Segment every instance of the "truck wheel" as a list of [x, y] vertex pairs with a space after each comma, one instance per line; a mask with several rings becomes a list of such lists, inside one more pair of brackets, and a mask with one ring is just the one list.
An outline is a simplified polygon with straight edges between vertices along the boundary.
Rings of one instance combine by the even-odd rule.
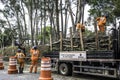
[[70, 74], [71, 74], [71, 66], [70, 68], [69, 64], [63, 63], [61, 63], [59, 67], [59, 73], [66, 76]]

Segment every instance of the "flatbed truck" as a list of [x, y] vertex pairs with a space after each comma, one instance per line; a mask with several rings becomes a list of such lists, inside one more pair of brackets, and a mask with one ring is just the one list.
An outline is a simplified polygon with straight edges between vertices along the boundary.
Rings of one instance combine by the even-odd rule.
[[112, 44], [113, 48], [110, 50], [98, 50], [88, 51], [90, 50], [84, 51], [54, 51], [47, 53], [43, 54], [43, 56], [48, 57], [52, 58], [51, 59], [52, 70], [54, 70], [63, 75], [72, 75], [80, 73], [81, 74], [87, 74], [92, 75], [103, 76], [107, 77], [116, 78], [120, 79], [120, 37], [119, 39], [120, 35], [120, 30], [119, 28], [117, 29], [113, 29], [112, 32]]

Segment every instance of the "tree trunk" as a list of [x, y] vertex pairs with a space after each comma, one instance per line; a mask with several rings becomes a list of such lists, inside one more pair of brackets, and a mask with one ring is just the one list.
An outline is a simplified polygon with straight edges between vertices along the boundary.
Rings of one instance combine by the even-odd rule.
[[[48, 9], [49, 9], [49, 20], [50, 20], [50, 38], [51, 38], [51, 42], [53, 41], [54, 32], [51, 31], [55, 31], [53, 30], [53, 25], [52, 25], [52, 22], [53, 22], [53, 4], [52, 5], [49, 4]], [[51, 7], [50, 7], [51, 6]]]
[[25, 33], [25, 37], [27, 37], [27, 27], [25, 17], [25, 10], [22, 3], [24, 1], [22, 0], [21, 3], [21, 4], [23, 11], [23, 15], [24, 25], [25, 29], [24, 27]]
[[57, 39], [59, 39], [59, 30], [60, 32], [59, 27], [59, 15], [58, 4], [58, 0], [56, 0], [56, 4], [55, 2], [56, 8], [56, 22], [57, 34]]
[[63, 17], [62, 6], [62, 0], [60, 0], [60, 4], [61, 12], [61, 30], [63, 36]]
[[98, 50], [99, 49], [98, 40], [98, 33], [97, 28], [97, 24], [94, 18], [94, 28], [96, 36], [95, 38], [96, 44], [96, 49]]
[[81, 22], [82, 12], [82, 1], [81, 0], [77, 1], [79, 2], [78, 6], [79, 4], [79, 12], [78, 21]]
[[33, 0], [29, 0], [29, 5], [30, 3], [29, 10], [30, 21], [31, 31], [31, 39], [32, 47], [34, 44], [34, 33], [33, 22], [33, 18], [32, 20], [33, 16], [32, 18], [33, 14]]
[[68, 10], [67, 12], [68, 8], [68, 4], [67, 6], [68, 0], [66, 0], [65, 3], [65, 22], [64, 31], [63, 38], [66, 38], [67, 31], [67, 27], [68, 15], [67, 17], [68, 13], [67, 15]]
[[35, 2], [34, 0], [35, 10], [35, 15], [34, 22], [35, 32], [36, 30], [34, 37], [35, 35], [34, 39], [35, 37], [35, 45], [38, 45], [37, 39], [38, 35], [38, 20], [39, 22], [38, 17], [38, 10], [37, 9], [38, 5], [36, 5], [40, 3], [36, 0]]
[[82, 7], [82, 11], [81, 14], [82, 12], [81, 16], [82, 20], [82, 24], [84, 24], [84, 12], [85, 4], [85, 0], [83, 0], [82, 4], [83, 2]]
[[45, 20], [46, 14], [46, 0], [44, 0], [44, 29], [43, 36], [44, 34], [43, 39], [43, 44], [46, 44], [46, 18]]
[[18, 37], [20, 44], [21, 42], [22, 34], [20, 24], [18, 11], [16, 11], [17, 24], [18, 25], [19, 37]]
[[71, 5], [70, 0], [69, 0], [69, 4], [68, 2], [69, 6], [68, 4], [69, 13], [71, 17], [72, 26], [73, 30], [73, 34], [75, 31], [76, 27], [75, 26], [73, 14], [71, 7]]
[[79, 19], [78, 20], [79, 14], [78, 15], [79, 11], [79, 0], [77, 0], [77, 8], [76, 13], [75, 24], [77, 24], [77, 23]]

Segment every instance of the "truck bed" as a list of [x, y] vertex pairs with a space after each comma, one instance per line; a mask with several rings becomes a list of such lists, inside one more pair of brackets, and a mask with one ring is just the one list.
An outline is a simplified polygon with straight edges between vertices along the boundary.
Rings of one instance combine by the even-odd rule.
[[[110, 60], [115, 59], [114, 54], [115, 53], [111, 50], [112, 51], [86, 51], [86, 59], [91, 60], [93, 60], [98, 59], [96, 60], [101, 59], [99, 60], [104, 59], [106, 60], [107, 59], [112, 59]], [[48, 57], [55, 58], [59, 58], [60, 52], [56, 51], [51, 52], [45, 53], [44, 52], [43, 56]], [[61, 51], [67, 53], [71, 53], [74, 52], [72, 53], [78, 52], [82, 52], [80, 51]]]

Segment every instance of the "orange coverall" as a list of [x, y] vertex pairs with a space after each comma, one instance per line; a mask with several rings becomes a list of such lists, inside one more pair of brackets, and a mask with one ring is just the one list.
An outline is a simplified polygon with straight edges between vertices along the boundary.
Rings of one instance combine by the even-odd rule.
[[38, 49], [34, 50], [36, 49], [32, 49], [30, 50], [31, 56], [31, 60], [30, 73], [32, 73], [33, 68], [35, 68], [34, 71], [34, 73], [38, 73], [37, 72], [38, 61], [40, 53]]
[[19, 73], [23, 73], [24, 66], [25, 60], [24, 59], [25, 57], [24, 53], [20, 52], [17, 52], [15, 56], [15, 58], [16, 56], [18, 61], [19, 67]]
[[99, 29], [100, 32], [104, 32], [105, 30], [106, 18], [107, 17], [99, 17], [95, 20], [97, 20]]
[[84, 27], [81, 23], [77, 23], [76, 28], [78, 31], [81, 27], [81, 31], [84, 32], [85, 32], [85, 25]]

